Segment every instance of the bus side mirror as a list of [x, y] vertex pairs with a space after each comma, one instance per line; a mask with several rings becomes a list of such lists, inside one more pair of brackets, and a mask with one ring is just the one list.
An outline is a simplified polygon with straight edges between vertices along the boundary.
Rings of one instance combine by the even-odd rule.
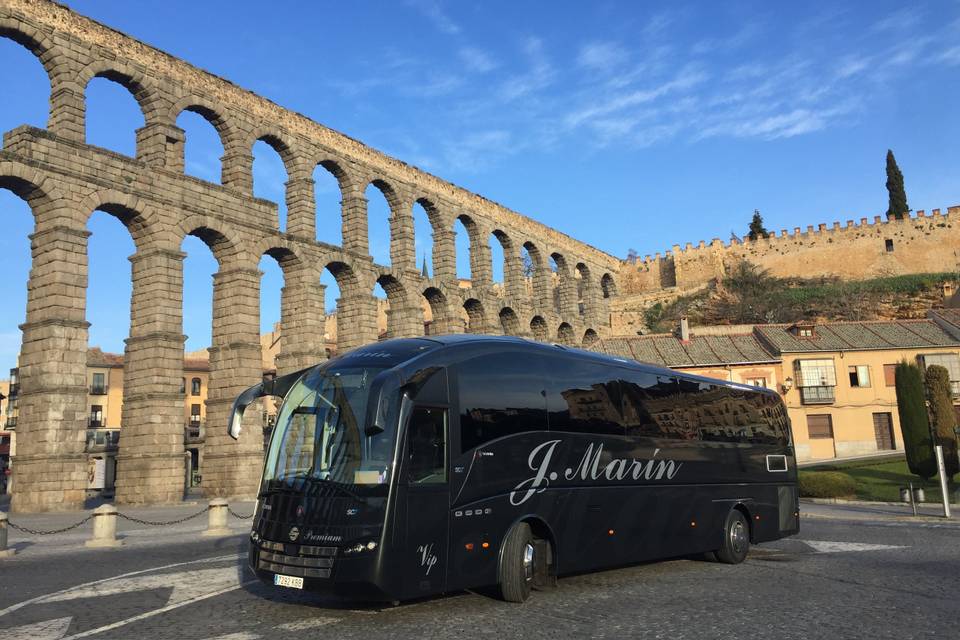
[[242, 430], [242, 418], [247, 407], [257, 399], [267, 396], [275, 396], [282, 397], [286, 395], [290, 389], [303, 375], [310, 367], [290, 374], [262, 382], [247, 389], [236, 398], [232, 405], [228, 422], [228, 435], [236, 441]]
[[264, 384], [260, 383], [249, 388], [240, 394], [234, 401], [231, 408], [228, 426], [228, 435], [235, 440], [237, 440], [242, 430], [242, 420], [245, 410], [252, 402], [265, 395], [264, 390]]

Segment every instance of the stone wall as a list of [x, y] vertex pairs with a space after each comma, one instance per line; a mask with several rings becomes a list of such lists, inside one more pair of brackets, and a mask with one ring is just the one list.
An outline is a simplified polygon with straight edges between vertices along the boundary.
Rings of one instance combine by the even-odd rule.
[[[901, 220], [879, 217], [848, 220], [843, 226], [839, 222], [780, 231], [765, 239], [723, 242], [716, 238], [709, 243], [676, 245], [663, 256], [647, 257], [633, 265], [625, 264], [619, 279], [625, 292], [633, 293], [650, 292], [670, 286], [689, 288], [705, 285], [711, 280], [722, 276], [739, 261], [746, 259], [770, 271], [773, 275], [796, 277], [838, 276], [843, 279], [861, 279], [911, 273], [957, 271], [960, 266], [960, 207], [950, 207], [944, 215], [936, 208], [929, 215], [923, 210]], [[661, 276], [668, 266], [673, 272], [669, 279]]]
[[[259, 430], [251, 424], [237, 443], [220, 430], [235, 395], [261, 378], [259, 327], [259, 259], [265, 254], [277, 259], [284, 273], [278, 367], [281, 374], [324, 358], [324, 288], [319, 279], [325, 269], [336, 278], [341, 294], [337, 307], [337, 347], [340, 352], [378, 338], [374, 285], [379, 283], [388, 295], [387, 336], [423, 335], [423, 299], [430, 306], [431, 332], [508, 333], [573, 344], [591, 341], [608, 328], [608, 298], [615, 296], [621, 261], [569, 236], [389, 156], [59, 5], [40, 0], [0, 0], [0, 36], [14, 39], [36, 55], [49, 75], [51, 90], [47, 129], [20, 127], [4, 134], [0, 162], [0, 185], [26, 200], [34, 213], [33, 254], [21, 359], [21, 405], [12, 489], [14, 510], [74, 508], [82, 504], [85, 484], [86, 350], [87, 219], [95, 209], [112, 214], [126, 226], [135, 244], [130, 336], [127, 340], [121, 448], [118, 460], [117, 501], [129, 504], [180, 500], [183, 487], [182, 397], [179, 392], [183, 354], [182, 301], [183, 238], [191, 234], [208, 244], [219, 266], [214, 283], [204, 487], [208, 495], [249, 496], [256, 490], [262, 452]], [[141, 107], [146, 125], [138, 131], [135, 158], [86, 145], [85, 92], [89, 80], [103, 76], [127, 88]], [[184, 175], [184, 132], [175, 123], [185, 109], [200, 114], [216, 128], [224, 148], [221, 185]], [[287, 227], [281, 233], [277, 205], [253, 197], [252, 146], [261, 139], [278, 151], [287, 169]], [[320, 165], [337, 177], [341, 192], [342, 246], [316, 242], [313, 170]], [[369, 255], [365, 190], [371, 184], [383, 192], [391, 208], [391, 265], [376, 265]], [[413, 204], [425, 207], [433, 228], [434, 278], [424, 279], [414, 265]], [[470, 234], [471, 287], [457, 283], [453, 225], [458, 218]], [[488, 240], [492, 233], [504, 247], [504, 286], [494, 287]], [[528, 294], [522, 273], [521, 246], [535, 258], [534, 291]], [[557, 276], [550, 274], [550, 257], [557, 263]]]

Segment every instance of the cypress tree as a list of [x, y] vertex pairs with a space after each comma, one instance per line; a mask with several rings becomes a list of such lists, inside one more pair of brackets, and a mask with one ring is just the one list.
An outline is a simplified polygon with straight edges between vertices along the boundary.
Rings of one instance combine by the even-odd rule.
[[895, 372], [895, 383], [899, 417], [908, 466], [911, 472], [926, 479], [932, 478], [937, 472], [937, 467], [933, 452], [926, 405], [923, 375], [919, 366], [902, 360], [897, 366]]
[[749, 228], [749, 237], [751, 241], [756, 240], [759, 238], [766, 238], [769, 234], [763, 223], [763, 220], [759, 210], [755, 209], [753, 215]]
[[886, 173], [887, 177], [886, 186], [888, 191], [889, 201], [887, 216], [893, 216], [897, 219], [902, 219], [909, 211], [905, 192], [903, 175], [898, 166], [892, 151], [888, 149], [886, 159]]
[[956, 419], [952, 402], [949, 374], [947, 369], [938, 365], [931, 365], [925, 371], [925, 383], [928, 400], [930, 404], [930, 414], [935, 443], [943, 447], [943, 451], [946, 475], [951, 479], [960, 469], [960, 461], [958, 461], [957, 442], [955, 429]]

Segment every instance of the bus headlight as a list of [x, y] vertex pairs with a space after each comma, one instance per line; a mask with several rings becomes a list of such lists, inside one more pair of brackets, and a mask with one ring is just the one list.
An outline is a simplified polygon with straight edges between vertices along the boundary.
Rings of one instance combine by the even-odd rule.
[[364, 551], [373, 551], [377, 546], [377, 542], [373, 541], [369, 541], [366, 543], [359, 543], [350, 547], [345, 548], [344, 551], [345, 554], [351, 554], [360, 553]]

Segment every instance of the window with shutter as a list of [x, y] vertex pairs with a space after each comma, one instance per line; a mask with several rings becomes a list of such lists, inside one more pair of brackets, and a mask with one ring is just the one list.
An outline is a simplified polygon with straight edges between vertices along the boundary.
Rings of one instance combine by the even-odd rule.
[[895, 376], [896, 364], [884, 364], [883, 367], [885, 383], [886, 387], [895, 387]]
[[810, 439], [833, 438], [832, 418], [830, 414], [813, 414], [807, 416], [808, 435]]

